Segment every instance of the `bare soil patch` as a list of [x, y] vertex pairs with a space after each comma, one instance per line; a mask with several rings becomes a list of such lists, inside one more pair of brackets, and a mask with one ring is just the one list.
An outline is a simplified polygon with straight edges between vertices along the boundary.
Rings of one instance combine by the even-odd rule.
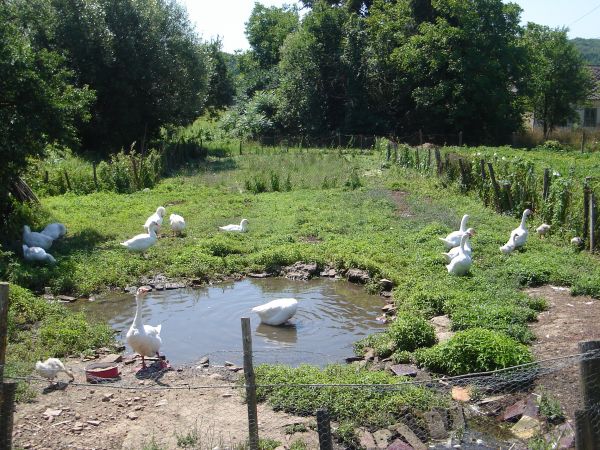
[[[584, 296], [571, 297], [568, 287], [544, 286], [525, 290], [530, 295], [547, 299], [550, 309], [538, 314], [538, 321], [530, 325], [537, 339], [532, 346], [532, 350], [537, 360], [573, 355], [579, 353], [578, 345], [580, 341], [600, 339], [600, 301]], [[540, 378], [539, 385], [543, 386], [547, 391], [559, 400], [568, 418], [572, 419], [576, 410], [580, 408], [581, 402], [579, 368], [578, 363], [574, 363], [563, 369]]]
[[[187, 368], [180, 371], [172, 370], [155, 379], [139, 379], [135, 374], [140, 362], [130, 365], [119, 364], [122, 380], [112, 384], [85, 384], [84, 362], [66, 359], [66, 364], [75, 370], [77, 385], [61, 383], [61, 389], [46, 389], [46, 383], [32, 385], [39, 394], [34, 402], [17, 404], [14, 428], [14, 443], [17, 448], [34, 449], [88, 449], [103, 450], [124, 449], [139, 450], [152, 441], [167, 449], [177, 449], [177, 436], [197, 436], [196, 444], [187, 448], [197, 449], [230, 448], [245, 441], [248, 435], [247, 406], [243, 400], [243, 393], [230, 378], [240, 376], [222, 368]], [[318, 448], [318, 435], [309, 427], [315, 420], [308, 417], [298, 417], [275, 411], [263, 404], [258, 405], [259, 437], [275, 439], [288, 446], [297, 439], [303, 440], [309, 448]], [[286, 434], [286, 425], [305, 424], [307, 431]], [[207, 389], [186, 389], [195, 386], [215, 386]]]
[[400, 217], [411, 217], [414, 215], [411, 211], [410, 207], [407, 201], [408, 192], [393, 190], [395, 191], [390, 191], [390, 195], [394, 203], [395, 203], [397, 212]]

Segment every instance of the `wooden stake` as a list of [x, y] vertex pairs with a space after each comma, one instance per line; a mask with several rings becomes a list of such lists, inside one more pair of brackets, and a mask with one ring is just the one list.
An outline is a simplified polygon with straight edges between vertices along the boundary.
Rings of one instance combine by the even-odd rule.
[[67, 186], [67, 188], [69, 191], [72, 190], [70, 180], [68, 174], [66, 170], [63, 171], [65, 179]]
[[1, 282], [0, 285], [0, 385], [3, 381], [4, 367], [6, 356], [6, 351], [8, 340], [8, 320], [9, 298], [9, 284], [5, 282]]
[[320, 409], [316, 411], [317, 424], [317, 428], [319, 439], [319, 450], [333, 450], [333, 445], [331, 432], [330, 419], [327, 409]]
[[95, 186], [95, 189], [98, 190], [97, 172], [96, 163], [94, 162], [92, 162], [93, 168], [93, 178]]
[[595, 250], [595, 243], [596, 213], [595, 196], [593, 192], [590, 192], [589, 199], [589, 242], [590, 246], [589, 247], [591, 253]]
[[550, 175], [550, 171], [549, 167], [544, 169], [543, 184], [543, 194], [542, 192], [543, 200], [546, 201], [547, 200], [549, 193]]
[[422, 129], [419, 129], [419, 145], [423, 146], [423, 136]]
[[482, 158], [480, 161], [480, 172], [482, 180], [485, 184], [486, 179], [485, 162]]
[[587, 238], [589, 226], [589, 204], [590, 188], [589, 184], [591, 180], [591, 177], [586, 177], [584, 182], [583, 193], [584, 197], [583, 212], [583, 217], [584, 221], [583, 228], [583, 234], [582, 238], [585, 239]]
[[16, 383], [10, 383], [4, 382], [4, 367], [6, 359], [6, 353], [8, 341], [8, 321], [9, 299], [9, 287], [8, 283], [2, 282], [0, 285], [0, 449], [5, 449], [10, 450], [12, 446], [12, 430], [14, 401], [16, 389]]
[[498, 207], [500, 206], [500, 189], [498, 184], [495, 178], [495, 174], [492, 163], [488, 162], [487, 165], [488, 165], [488, 169], [490, 176], [490, 180], [491, 180], [494, 191], [497, 208]]
[[240, 138], [239, 147], [239, 155], [242, 155], [242, 141]]
[[581, 153], [584, 153], [585, 149], [585, 130], [582, 130], [581, 147]]
[[438, 176], [441, 175], [442, 171], [442, 164], [440, 152], [438, 148], [436, 148], [434, 153], [435, 155], [437, 172]]
[[457, 159], [459, 163], [459, 167], [461, 174], [461, 184], [466, 187], [468, 187], [468, 176], [465, 163], [464, 162], [462, 158]]
[[256, 393], [255, 376], [253, 368], [252, 353], [252, 339], [250, 323], [250, 319], [246, 317], [241, 318], [243, 343], [244, 365], [244, 369], [247, 407], [248, 411], [249, 446], [251, 450], [259, 450], [258, 424], [257, 405]]
[[600, 401], [600, 379], [598, 375], [600, 374], [600, 341], [586, 341], [579, 343], [579, 352], [589, 354], [580, 359], [580, 382], [583, 401], [583, 410], [576, 413], [577, 424], [576, 437], [577, 449], [597, 449], [596, 444], [600, 442], [600, 429], [596, 426], [592, 426], [590, 419], [590, 412], [596, 412]]
[[49, 182], [49, 174], [47, 170], [45, 170], [44, 173], [44, 182], [47, 183]]
[[463, 144], [463, 133], [461, 130], [458, 135], [458, 146], [462, 146]]

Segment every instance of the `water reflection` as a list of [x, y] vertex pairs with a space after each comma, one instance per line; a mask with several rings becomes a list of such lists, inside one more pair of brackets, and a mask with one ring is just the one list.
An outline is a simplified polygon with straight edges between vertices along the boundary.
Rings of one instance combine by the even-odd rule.
[[[384, 301], [379, 297], [366, 294], [363, 288], [343, 281], [320, 279], [303, 282], [277, 278], [248, 279], [195, 289], [150, 292], [142, 304], [142, 323], [153, 325], [162, 324], [163, 351], [173, 364], [191, 363], [208, 354], [213, 363], [228, 360], [242, 364], [240, 317], [250, 317], [254, 331], [253, 342], [256, 363], [277, 361], [296, 365], [304, 362], [321, 365], [338, 361], [352, 354], [352, 342], [384, 327], [375, 320]], [[72, 304], [74, 309], [84, 309], [95, 318], [106, 321], [116, 330], [123, 341], [135, 313], [135, 300], [132, 294], [112, 294], [93, 302]], [[260, 324], [258, 316], [250, 311], [253, 307], [281, 297], [294, 297], [299, 301], [298, 310], [288, 326], [276, 327]]]

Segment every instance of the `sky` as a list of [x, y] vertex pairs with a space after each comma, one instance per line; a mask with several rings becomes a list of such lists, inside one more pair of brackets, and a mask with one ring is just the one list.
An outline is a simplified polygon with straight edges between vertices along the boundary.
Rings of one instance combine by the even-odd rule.
[[[244, 50], [250, 48], [244, 33], [245, 26], [254, 5], [254, 0], [178, 0], [187, 8], [190, 19], [204, 39], [208, 40], [220, 37], [223, 43], [223, 50], [232, 53], [238, 49]], [[522, 17], [523, 23], [532, 22], [553, 27], [566, 27], [570, 28], [569, 37], [600, 38], [600, 0], [510, 0], [520, 5], [523, 10]], [[264, 6], [281, 6], [285, 4], [299, 4], [292, 0], [259, 0]]]

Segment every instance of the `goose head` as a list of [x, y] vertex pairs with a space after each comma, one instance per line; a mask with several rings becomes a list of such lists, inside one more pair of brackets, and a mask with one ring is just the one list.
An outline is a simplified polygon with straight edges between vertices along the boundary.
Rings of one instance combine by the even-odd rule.
[[156, 213], [158, 216], [162, 218], [165, 215], [166, 211], [164, 207], [161, 206], [157, 208]]
[[472, 228], [470, 228], [466, 230], [466, 234], [467, 234], [471, 237], [473, 237], [475, 234], [475, 230]]
[[242, 219], [240, 225], [243, 231], [246, 231], [248, 227], [248, 223], [249, 223], [247, 219]]
[[141, 298], [142, 298], [151, 290], [149, 287], [145, 286], [141, 286], [140, 288], [139, 286], [136, 292], [136, 297]]

